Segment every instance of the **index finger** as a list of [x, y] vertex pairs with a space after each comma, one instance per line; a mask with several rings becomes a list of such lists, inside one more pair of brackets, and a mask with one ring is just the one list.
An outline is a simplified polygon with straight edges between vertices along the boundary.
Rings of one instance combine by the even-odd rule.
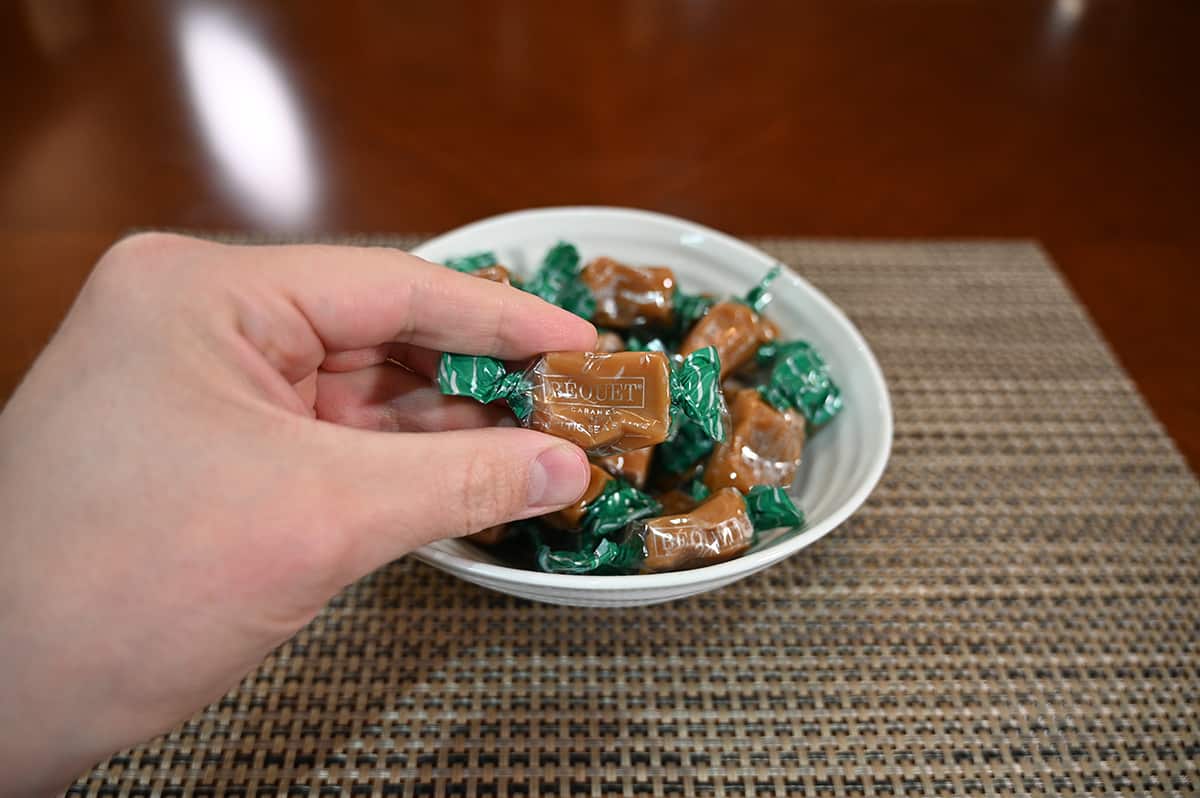
[[258, 248], [258, 258], [267, 255], [278, 290], [288, 296], [310, 324], [328, 352], [356, 349], [392, 342], [407, 343], [439, 351], [485, 355], [506, 359], [522, 359], [551, 350], [589, 350], [595, 345], [596, 330], [589, 322], [524, 291], [449, 269], [396, 249], [311, 245]]

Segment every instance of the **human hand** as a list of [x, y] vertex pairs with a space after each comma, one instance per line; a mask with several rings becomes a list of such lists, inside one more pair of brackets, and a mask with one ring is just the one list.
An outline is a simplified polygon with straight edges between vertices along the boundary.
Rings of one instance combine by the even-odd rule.
[[514, 359], [549, 350], [590, 350], [597, 334], [590, 324], [523, 292], [437, 266], [397, 251], [330, 247], [229, 247], [175, 236], [143, 235], [120, 242], [102, 258], [64, 322], [0, 417], [0, 772], [23, 775], [1, 787], [22, 795], [52, 791], [105, 754], [165, 730], [226, 692], [271, 650], [302, 627], [343, 585], [430, 541], [557, 509], [575, 500], [587, 486], [587, 461], [581, 450], [535, 431], [495, 427], [497, 409], [439, 395], [430, 381], [440, 349]]

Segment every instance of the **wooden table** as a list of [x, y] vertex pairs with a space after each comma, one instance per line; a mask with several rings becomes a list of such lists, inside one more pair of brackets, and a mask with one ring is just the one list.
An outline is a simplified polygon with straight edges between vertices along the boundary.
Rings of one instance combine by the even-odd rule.
[[31, 0], [0, 5], [0, 252], [1, 396], [6, 398], [58, 322], [94, 260], [122, 232], [133, 226], [310, 232], [439, 231], [482, 216], [528, 206], [581, 203], [641, 206], [685, 216], [734, 233], [850, 237], [1030, 237], [1043, 241], [1192, 465], [1200, 464], [1200, 353], [1198, 246], [1200, 5], [1193, 2], [948, 2], [937, 0], [878, 2], [499, 2], [419, 4], [316, 3], [272, 5], [96, 4], [81, 0]]

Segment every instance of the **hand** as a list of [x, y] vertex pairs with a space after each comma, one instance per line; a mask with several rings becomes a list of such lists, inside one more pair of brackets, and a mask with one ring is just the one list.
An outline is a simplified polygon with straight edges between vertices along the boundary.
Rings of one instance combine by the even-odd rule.
[[158, 734], [223, 694], [349, 582], [428, 542], [560, 508], [581, 496], [587, 482], [587, 459], [579, 449], [535, 431], [492, 426], [505, 414], [473, 402], [441, 396], [429, 382], [440, 350], [522, 359], [545, 350], [590, 350], [597, 334], [590, 324], [523, 292], [437, 266], [397, 251], [330, 247], [230, 247], [173, 236], [147, 235], [124, 240], [102, 258], [62, 326], [0, 416], [0, 767], [14, 794], [48, 792], [113, 750]]

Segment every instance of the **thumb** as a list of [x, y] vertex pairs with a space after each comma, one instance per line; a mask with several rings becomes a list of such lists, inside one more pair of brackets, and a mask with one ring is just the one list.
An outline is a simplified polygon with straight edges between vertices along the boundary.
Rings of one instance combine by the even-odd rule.
[[345, 475], [347, 495], [338, 502], [350, 510], [344, 526], [352, 568], [363, 574], [430, 541], [469, 534], [494, 525], [551, 512], [576, 501], [589, 485], [589, 464], [583, 450], [560, 439], [527, 429], [495, 427], [434, 433], [387, 433], [330, 427], [337, 432], [335, 474]]

